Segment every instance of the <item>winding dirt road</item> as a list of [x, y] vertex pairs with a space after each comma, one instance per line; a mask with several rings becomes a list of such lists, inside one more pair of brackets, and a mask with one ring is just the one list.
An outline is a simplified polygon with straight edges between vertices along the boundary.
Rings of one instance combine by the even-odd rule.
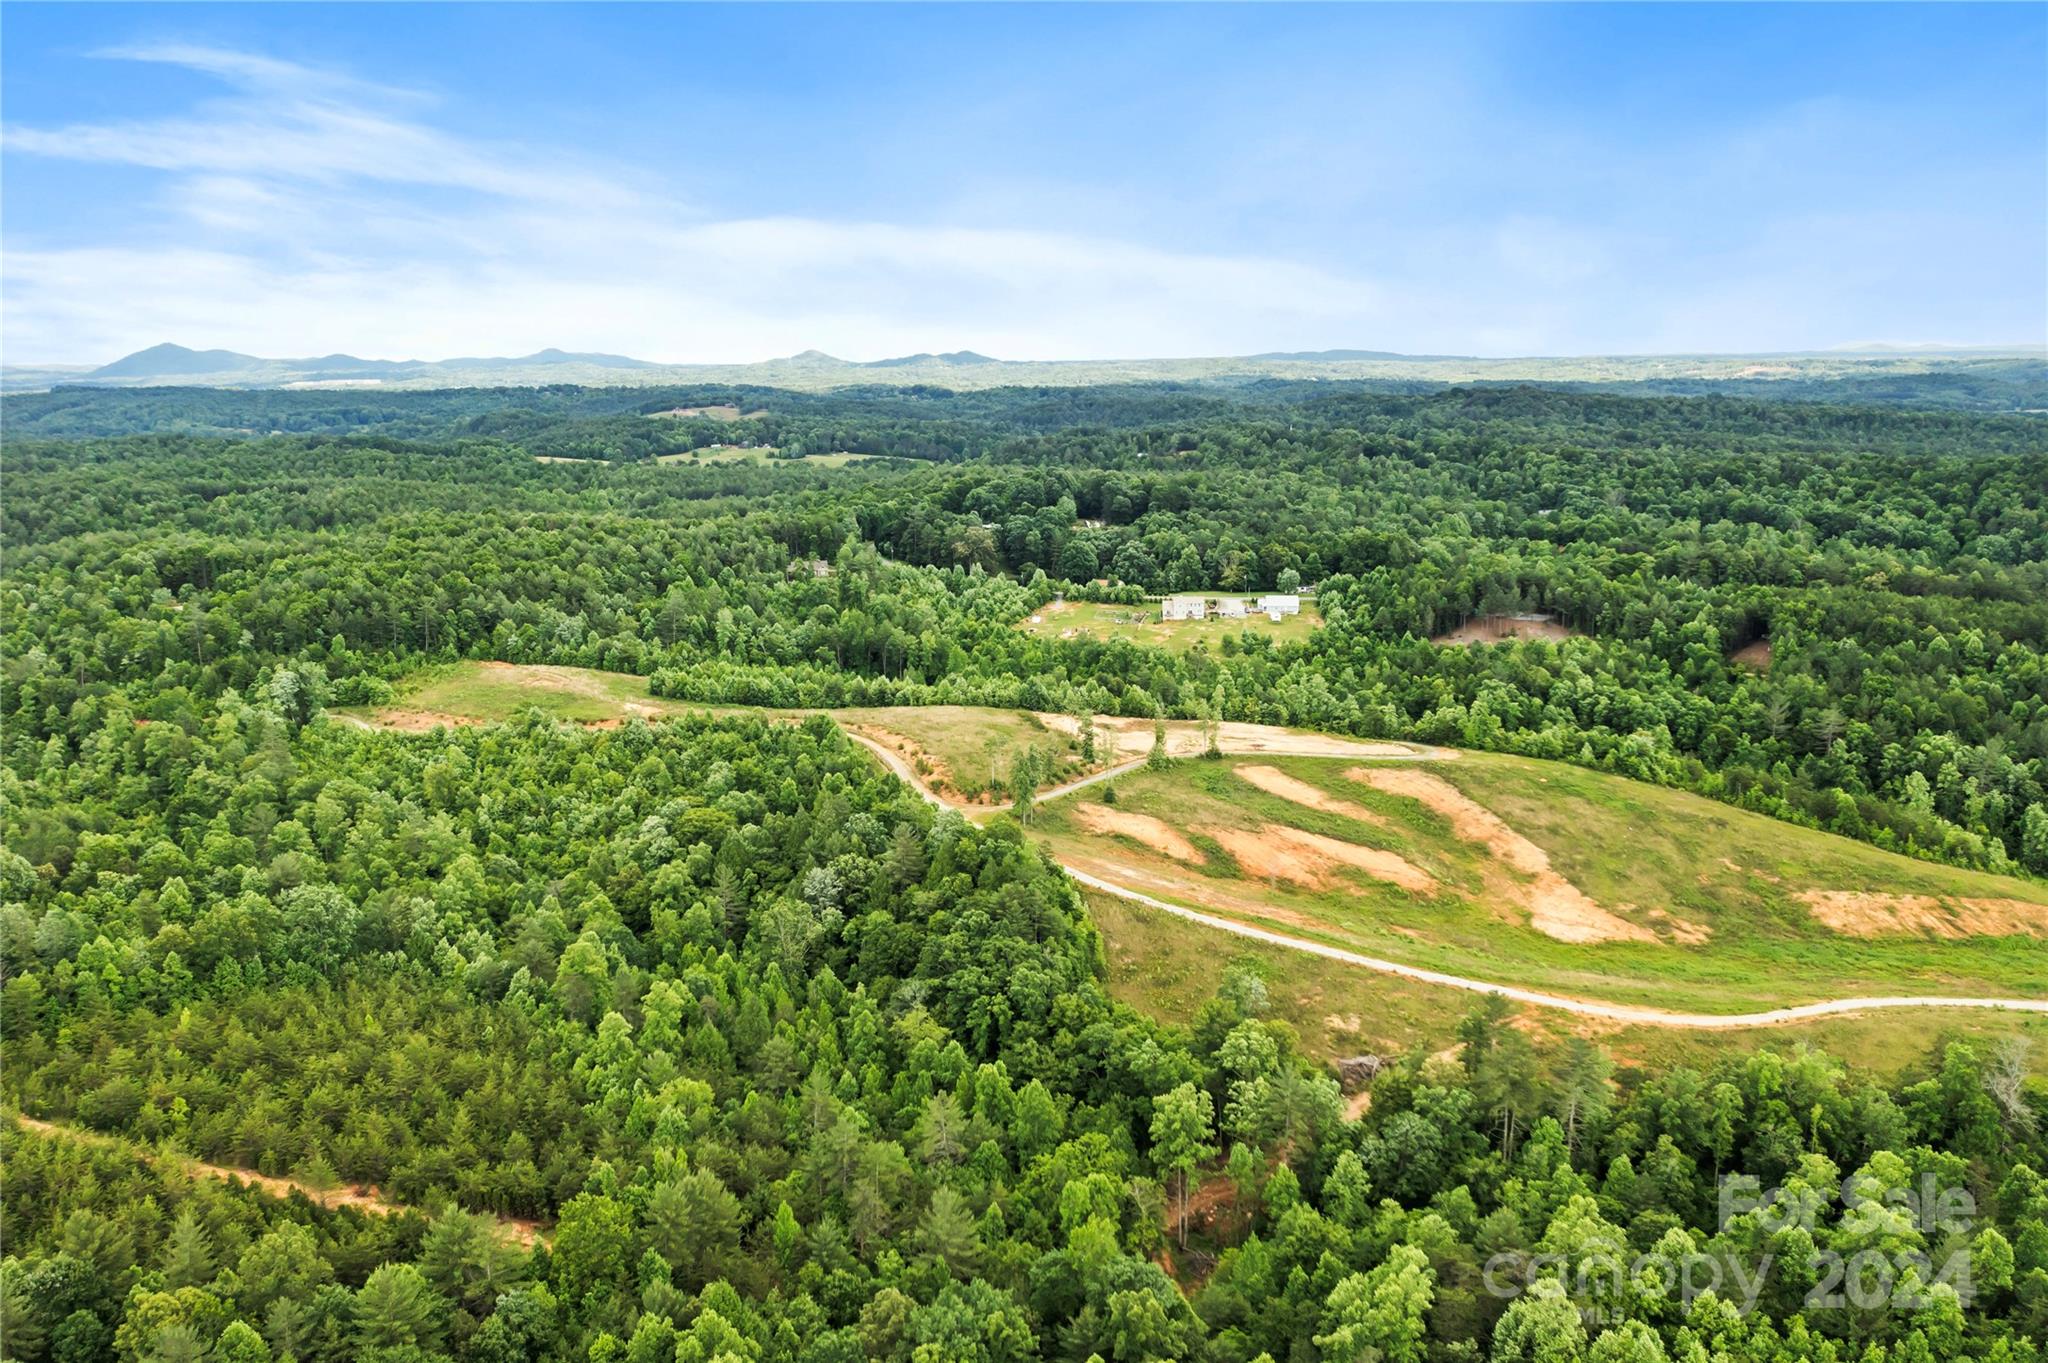
[[[1439, 748], [1417, 748], [1401, 754], [1368, 751], [1369, 745], [1308, 734], [1296, 735], [1279, 728], [1239, 724], [1232, 729], [1258, 732], [1244, 737], [1225, 730], [1218, 746], [1226, 755], [1343, 756], [1363, 762], [1382, 761], [1420, 762], [1455, 759], [1456, 751]], [[947, 801], [925, 786], [907, 759], [880, 742], [841, 726], [847, 736], [876, 754], [887, 768], [935, 807], [955, 809], [966, 815], [989, 814], [1013, 809], [1013, 802], [957, 804]], [[1042, 804], [1145, 767], [1149, 753], [1037, 793], [1034, 802]]]
[[[2048, 1014], [2048, 1001], [1987, 997], [1889, 996], [1837, 999], [1751, 1013], [1731, 1014], [1686, 1013], [1558, 995], [1518, 986], [1460, 976], [1378, 958], [1202, 912], [1131, 889], [1062, 861], [1060, 866], [1076, 883], [1222, 932], [1389, 975], [1480, 994], [1498, 994], [1513, 1001], [1616, 1023], [1698, 1030], [1729, 1030], [1766, 1027], [1888, 1009], [1973, 1009]], [[887, 768], [935, 807], [994, 812], [995, 806], [954, 806], [924, 786], [907, 762], [881, 744], [858, 735], [848, 735], [877, 755]], [[1141, 759], [1046, 792], [1038, 797], [1041, 803], [1143, 765]], [[1448, 753], [1419, 752], [1414, 760], [1440, 760]], [[1289, 755], [1269, 745], [1260, 750], [1271, 755]]]
[[[907, 760], [901, 755], [878, 741], [842, 727], [847, 736], [875, 754], [889, 771], [937, 808], [957, 810], [965, 815], [992, 814], [1013, 808], [1012, 802], [984, 804], [952, 804], [925, 786]], [[1146, 759], [1141, 758], [1125, 762], [1040, 793], [1035, 798], [1040, 802], [1052, 800], [1143, 767]]]
[[1673, 1012], [1645, 1007], [1584, 1000], [1468, 978], [1376, 958], [1211, 915], [1161, 900], [1063, 863], [1063, 869], [1078, 883], [1221, 931], [1383, 973], [1470, 992], [1498, 994], [1515, 1001], [1621, 1023], [1708, 1030], [1722, 1030], [1769, 1026], [1882, 1009], [1909, 1008], [1976, 1008], [2048, 1014], [2048, 1001], [1991, 998], [1898, 996], [1840, 999], [1746, 1014], [1706, 1014]]

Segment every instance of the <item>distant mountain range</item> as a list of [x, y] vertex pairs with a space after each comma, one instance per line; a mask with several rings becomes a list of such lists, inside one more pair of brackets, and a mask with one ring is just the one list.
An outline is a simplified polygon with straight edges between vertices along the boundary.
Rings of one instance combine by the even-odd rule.
[[2016, 378], [2037, 390], [2048, 355], [2036, 348], [1861, 347], [1794, 354], [1587, 357], [1496, 359], [1352, 349], [1270, 352], [1240, 357], [1006, 362], [968, 349], [852, 362], [812, 349], [781, 359], [739, 364], [664, 364], [613, 354], [545, 349], [526, 356], [390, 360], [335, 354], [304, 358], [266, 358], [223, 349], [198, 350], [164, 342], [100, 366], [9, 366], [0, 372], [0, 390], [27, 391], [66, 385], [129, 387], [188, 385], [243, 388], [401, 388], [738, 384], [813, 390], [872, 385], [975, 389], [1013, 385], [1079, 385], [1118, 382], [1244, 382], [1262, 380], [1366, 379], [1426, 384], [1504, 382], [1737, 386], [1780, 385], [1780, 381], [1878, 379], [1967, 371], [2001, 386]]
[[566, 365], [619, 370], [646, 370], [662, 366], [625, 356], [597, 353], [573, 353], [551, 348], [523, 357], [467, 357], [436, 361], [366, 359], [339, 353], [314, 358], [269, 359], [221, 349], [195, 350], [172, 343], [164, 343], [133, 353], [79, 376], [83, 381], [192, 379], [197, 376], [239, 375], [283, 371], [303, 377], [288, 382], [412, 377], [441, 371], [520, 370]]
[[[47, 372], [63, 374], [58, 382], [92, 384], [200, 384], [220, 386], [333, 386], [368, 384], [467, 386], [480, 382], [521, 382], [504, 376], [531, 376], [546, 371], [578, 371], [574, 378], [555, 372], [537, 381], [590, 381], [592, 371], [608, 374], [727, 368], [732, 366], [672, 366], [615, 354], [547, 349], [521, 357], [461, 357], [435, 361], [370, 359], [339, 353], [307, 358], [266, 358], [223, 349], [199, 350], [164, 342], [98, 367], [50, 367]], [[867, 362], [844, 361], [815, 349], [768, 365], [888, 370], [1001, 364], [990, 357], [966, 350], [935, 354], [927, 352]]]

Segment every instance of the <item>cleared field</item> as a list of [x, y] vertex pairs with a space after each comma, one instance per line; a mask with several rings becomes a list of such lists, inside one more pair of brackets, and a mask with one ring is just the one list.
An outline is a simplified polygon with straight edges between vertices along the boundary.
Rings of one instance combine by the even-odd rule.
[[[1442, 751], [1404, 743], [1355, 739], [1315, 732], [1248, 723], [1224, 722], [1217, 725], [1217, 742], [1222, 752], [1237, 755], [1283, 752], [1295, 755], [1344, 756], [1367, 758], [1433, 755]], [[1155, 743], [1155, 720], [1103, 715], [1095, 717], [1098, 748], [1107, 756], [1125, 759], [1146, 757]], [[1200, 756], [1209, 743], [1203, 726], [1196, 721], [1172, 720], [1163, 723], [1168, 754], [1175, 757]], [[1079, 719], [1069, 715], [1041, 712], [1034, 716], [1045, 727], [1070, 735], [1079, 733]]]
[[653, 718], [693, 708], [650, 696], [645, 677], [570, 667], [468, 661], [428, 669], [407, 679], [392, 702], [381, 706], [337, 708], [333, 713], [344, 719], [377, 727], [417, 732], [436, 726], [501, 722], [524, 708], [537, 708], [557, 718], [587, 725], [616, 725], [633, 716]]
[[[391, 704], [340, 708], [333, 712], [346, 722], [405, 732], [425, 732], [435, 727], [502, 722], [525, 708], [537, 708], [557, 719], [595, 727], [612, 727], [635, 717], [651, 720], [685, 713], [748, 714], [791, 721], [811, 712], [805, 710], [713, 705], [653, 697], [645, 677], [583, 668], [484, 661], [466, 661], [430, 669], [407, 680]], [[973, 707], [931, 706], [890, 708], [850, 708], [826, 711], [845, 727], [888, 747], [906, 760], [919, 780], [951, 801], [970, 805], [1008, 803], [1009, 792], [990, 793], [991, 779], [1005, 783], [1019, 754], [1028, 747], [1040, 755], [1040, 788], [1056, 787], [1108, 764], [1115, 750], [1106, 737], [1101, 748], [1103, 760], [1092, 767], [1080, 761], [1080, 743], [1073, 734], [1057, 731], [1031, 713]]]
[[712, 445], [693, 450], [656, 456], [654, 462], [671, 465], [700, 466], [735, 464], [841, 468], [877, 457], [869, 454], [845, 452], [809, 455], [792, 458], [777, 458], [773, 447], [749, 447], [726, 445]]
[[1242, 619], [1211, 618], [1199, 621], [1161, 621], [1159, 602], [1124, 605], [1083, 602], [1050, 604], [1019, 622], [1019, 628], [1038, 637], [1061, 640], [1114, 640], [1184, 652], [1203, 640], [1216, 649], [1224, 637], [1249, 632], [1268, 636], [1280, 644], [1305, 639], [1321, 622], [1320, 612], [1311, 601], [1303, 601], [1300, 613], [1273, 623], [1265, 614], [1254, 614]]
[[906, 758], [924, 785], [952, 803], [1007, 804], [1010, 792], [996, 787], [1007, 782], [1019, 756], [1027, 749], [1037, 754], [1040, 776], [1037, 788], [1050, 788], [1100, 769], [1105, 763], [1083, 764], [1078, 739], [1049, 729], [1039, 718], [1026, 712], [960, 706], [887, 707], [828, 711], [842, 726], [880, 742]]
[[2048, 996], [2048, 886], [1932, 865], [1681, 793], [1557, 764], [1470, 752], [1434, 763], [1283, 757], [1194, 762], [1118, 777], [1114, 809], [1126, 830], [1160, 824], [1177, 832], [1198, 856], [1122, 830], [1086, 807], [1103, 802], [1099, 788], [1042, 807], [1036, 827], [1063, 860], [1100, 878], [1206, 913], [1410, 965], [1581, 998], [1708, 1013], [1749, 1012], [1830, 998], [1895, 995]]
[[1552, 619], [1502, 615], [1474, 617], [1454, 629], [1431, 638], [1431, 643], [1448, 646], [1500, 642], [1512, 640], [1541, 640], [1556, 642], [1579, 636], [1581, 632]]
[[[685, 406], [646, 414], [650, 419], [704, 417], [727, 422], [739, 420], [742, 414], [737, 405], [725, 404], [689, 407]], [[756, 412], [746, 415], [757, 416], [762, 413]]]

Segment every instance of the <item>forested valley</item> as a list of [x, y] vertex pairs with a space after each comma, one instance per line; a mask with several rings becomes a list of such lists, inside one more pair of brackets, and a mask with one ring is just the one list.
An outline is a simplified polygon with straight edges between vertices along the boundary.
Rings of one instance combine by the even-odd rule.
[[[589, 729], [543, 717], [417, 734], [364, 731], [327, 711], [383, 701], [421, 668], [462, 658], [573, 665], [650, 676], [654, 694], [711, 706], [961, 705], [1274, 724], [1544, 757], [1673, 787], [1936, 862], [2048, 877], [2048, 417], [1629, 392], [1258, 383], [945, 392], [467, 390], [433, 394], [68, 391], [6, 398], [0, 1005], [6, 1103], [59, 1131], [6, 1123], [0, 1350], [18, 1359], [760, 1363], [991, 1360], [1773, 1363], [2039, 1359], [2048, 1338], [2048, 1093], [2027, 1055], [1939, 1034], [1893, 1078], [1864, 1075], [1786, 1032], [1705, 1067], [1623, 1063], [1592, 1041], [1533, 1042], [1494, 999], [1471, 1004], [1452, 1050], [1391, 1056], [1357, 1106], [1241, 969], [1192, 1017], [1162, 1022], [1111, 999], [1106, 946], [1075, 887], [1016, 820], [935, 811], [827, 720], [696, 715]], [[1127, 602], [1173, 592], [1307, 592], [1322, 623], [1298, 642], [1221, 629], [1182, 650], [1019, 629], [1054, 600]], [[187, 1175], [180, 1156], [324, 1187], [370, 1184], [406, 1210], [389, 1215]], [[1472, 619], [1551, 616], [1558, 637], [1453, 645], [1432, 640]], [[711, 447], [769, 451], [753, 463], [659, 463]]]

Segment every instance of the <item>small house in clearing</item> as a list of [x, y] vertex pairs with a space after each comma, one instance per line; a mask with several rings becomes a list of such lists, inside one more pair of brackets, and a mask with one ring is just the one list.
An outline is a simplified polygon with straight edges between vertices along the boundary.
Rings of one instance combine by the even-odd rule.
[[1258, 599], [1257, 609], [1275, 617], [1297, 615], [1300, 611], [1300, 598], [1298, 594], [1289, 593], [1283, 594], [1265, 594]]
[[1161, 621], [1202, 620], [1206, 618], [1207, 599], [1198, 595], [1177, 595], [1164, 598], [1161, 604]]
[[1222, 597], [1214, 600], [1214, 613], [1219, 618], [1230, 618], [1239, 619], [1246, 618], [1248, 613], [1247, 604], [1243, 598], [1233, 597]]

